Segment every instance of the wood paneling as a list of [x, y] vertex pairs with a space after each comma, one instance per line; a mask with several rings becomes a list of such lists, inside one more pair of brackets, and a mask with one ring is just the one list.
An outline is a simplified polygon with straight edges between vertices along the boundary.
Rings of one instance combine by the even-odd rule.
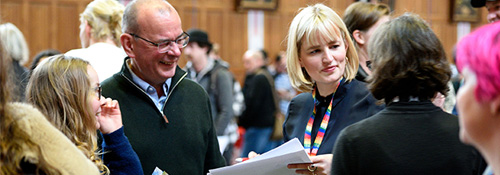
[[[3, 22], [10, 22], [16, 25], [24, 34], [29, 44], [31, 56], [44, 49], [53, 48], [63, 52], [80, 47], [79, 34], [79, 15], [91, 0], [0, 0], [0, 15]], [[211, 40], [221, 46], [221, 57], [232, 65], [230, 69], [234, 74], [241, 83], [244, 77], [244, 71], [241, 57], [248, 47], [247, 30], [247, 11], [235, 11], [236, 0], [171, 0], [169, 1], [177, 10], [181, 18], [183, 29], [199, 28], [208, 32]], [[333, 9], [341, 16], [347, 6], [355, 0], [279, 0], [277, 10], [264, 12], [264, 45], [272, 62], [279, 51], [286, 49], [286, 36], [290, 22], [300, 8], [317, 3], [323, 3]], [[394, 17], [407, 12], [412, 12], [418, 14], [428, 21], [434, 31], [441, 40], [449, 56], [451, 56], [451, 50], [456, 41], [457, 29], [457, 23], [450, 20], [451, 1], [421, 0], [394, 0]], [[486, 10], [481, 8], [481, 22], [472, 23], [473, 29], [486, 23]], [[186, 61], [183, 57], [179, 63], [182, 67]]]
[[[39, 52], [51, 48], [65, 52], [71, 49], [80, 48], [79, 33], [79, 15], [84, 9], [84, 7], [92, 0], [0, 0], [0, 14], [2, 23], [9, 22], [17, 26], [23, 33], [30, 49], [30, 59]], [[30, 64], [31, 60], [26, 64], [26, 65]]]

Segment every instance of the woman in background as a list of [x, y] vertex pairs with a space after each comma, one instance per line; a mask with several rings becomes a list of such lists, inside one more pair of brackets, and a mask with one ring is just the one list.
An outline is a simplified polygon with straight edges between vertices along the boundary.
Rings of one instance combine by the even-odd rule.
[[[27, 89], [27, 101], [35, 106], [44, 113], [50, 122], [61, 131], [90, 159], [98, 166], [101, 172], [108, 174], [143, 174], [141, 165], [137, 156], [124, 134], [120, 110], [117, 101], [109, 98], [105, 99], [101, 96], [101, 90], [98, 77], [96, 72], [88, 62], [80, 59], [63, 55], [57, 55], [47, 59], [38, 65], [32, 73]], [[99, 156], [97, 144], [97, 128], [103, 135], [103, 159]]]
[[88, 174], [95, 175], [99, 174], [97, 167], [86, 157], [82, 153], [75, 145], [49, 122], [38, 110], [31, 106], [26, 104], [11, 102], [11, 91], [13, 87], [12, 82], [9, 78], [10, 62], [10, 58], [6, 55], [0, 41], [0, 175], [35, 174], [49, 174], [53, 175], [80, 174]]
[[81, 58], [89, 62], [97, 72], [101, 82], [110, 77], [114, 74], [120, 71], [123, 62], [126, 55], [121, 46], [120, 37], [122, 33], [121, 29], [122, 23], [122, 18], [125, 7], [116, 0], [94, 0], [88, 4], [85, 10], [80, 16], [80, 37], [82, 49], [76, 49], [68, 51], [65, 55], [77, 57]]
[[304, 8], [293, 18], [288, 34], [287, 61], [287, 69], [293, 87], [303, 92], [291, 100], [284, 126], [284, 136], [285, 142], [297, 137], [303, 144], [307, 153], [311, 156], [312, 164], [291, 164], [287, 168], [296, 169], [296, 173], [303, 174], [316, 174], [320, 175], [329, 174], [332, 157], [331, 151], [339, 133], [343, 128], [368, 117], [379, 111], [381, 107], [375, 105], [375, 100], [367, 89], [365, 84], [354, 79], [359, 64], [354, 44], [345, 25], [337, 14], [330, 8], [322, 4], [318, 4]]
[[465, 82], [458, 91], [457, 98], [457, 107], [460, 114], [460, 139], [465, 143], [475, 146], [481, 153], [489, 164], [489, 167], [484, 175], [500, 174], [500, 42], [499, 38], [500, 34], [500, 23], [496, 22], [482, 27], [463, 38], [457, 45], [457, 64], [458, 68], [464, 77]]
[[359, 62], [359, 66], [358, 71], [356, 75], [357, 80], [365, 82], [367, 77], [371, 75], [371, 71], [370, 64], [371, 60], [368, 56], [367, 48], [369, 39], [375, 30], [379, 25], [384, 23], [390, 20], [390, 9], [387, 5], [383, 4], [377, 4], [365, 2], [355, 2], [348, 6], [344, 14], [343, 19], [350, 34], [353, 40], [358, 54]]

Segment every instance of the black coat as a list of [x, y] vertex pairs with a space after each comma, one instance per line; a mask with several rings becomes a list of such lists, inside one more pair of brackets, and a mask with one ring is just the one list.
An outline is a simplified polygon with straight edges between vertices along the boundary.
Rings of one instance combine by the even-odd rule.
[[420, 102], [400, 102], [390, 103], [384, 110], [369, 118], [348, 127], [341, 133], [335, 146], [331, 172], [336, 175], [375, 174], [385, 175], [398, 174], [416, 175], [427, 174], [443, 174], [464, 175], [481, 174], [485, 166], [479, 153], [470, 146], [465, 145], [459, 141], [459, 126], [457, 117], [447, 113], [428, 100]]
[[[354, 123], [369, 117], [381, 110], [384, 107], [375, 105], [376, 100], [366, 88], [366, 84], [356, 80], [353, 80], [349, 82], [342, 81], [337, 90], [334, 96], [334, 100], [332, 104], [332, 110], [328, 127], [327, 127], [323, 141], [318, 150], [318, 155], [323, 154], [330, 154], [341, 130]], [[284, 129], [284, 136], [285, 142], [297, 137], [302, 144], [304, 140], [305, 129], [314, 107], [314, 102], [311, 93], [302, 93], [291, 100], [286, 119], [283, 125]], [[316, 133], [312, 131], [312, 137], [315, 137]], [[318, 126], [313, 127], [313, 131], [317, 130]], [[315, 120], [321, 120], [320, 118], [316, 117]]]

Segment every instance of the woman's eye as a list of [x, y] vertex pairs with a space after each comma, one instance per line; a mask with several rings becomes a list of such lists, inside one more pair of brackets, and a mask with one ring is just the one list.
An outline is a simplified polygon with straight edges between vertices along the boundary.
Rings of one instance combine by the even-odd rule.
[[333, 45], [329, 47], [332, 49], [334, 49], [340, 47], [340, 45]]
[[314, 54], [320, 52], [320, 50], [318, 49], [316, 49], [311, 51], [310, 50], [309, 54]]

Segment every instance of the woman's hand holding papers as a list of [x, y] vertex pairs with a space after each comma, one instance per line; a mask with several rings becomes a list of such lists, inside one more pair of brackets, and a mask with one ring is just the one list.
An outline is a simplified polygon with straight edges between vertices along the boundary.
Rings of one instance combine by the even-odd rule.
[[290, 169], [295, 169], [296, 174], [302, 174], [323, 175], [329, 175], [330, 173], [331, 167], [331, 163], [333, 156], [333, 154], [322, 154], [324, 155], [311, 156], [310, 158], [313, 163], [291, 164], [290, 163], [287, 167]]

